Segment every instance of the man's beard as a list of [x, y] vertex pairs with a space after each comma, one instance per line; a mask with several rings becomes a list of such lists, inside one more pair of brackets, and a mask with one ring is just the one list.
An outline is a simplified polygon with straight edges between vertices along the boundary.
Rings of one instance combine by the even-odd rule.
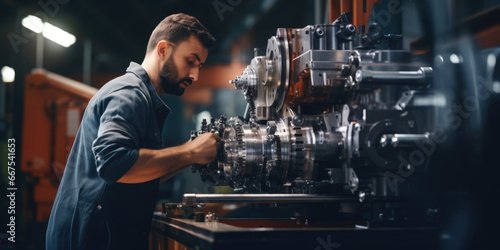
[[173, 59], [173, 53], [165, 64], [160, 75], [160, 83], [165, 93], [181, 96], [184, 92], [185, 89], [180, 86], [181, 83], [186, 82], [189, 86], [192, 82], [192, 79], [188, 77], [183, 78], [178, 81], [176, 80], [178, 76], [178, 72], [175, 63]]

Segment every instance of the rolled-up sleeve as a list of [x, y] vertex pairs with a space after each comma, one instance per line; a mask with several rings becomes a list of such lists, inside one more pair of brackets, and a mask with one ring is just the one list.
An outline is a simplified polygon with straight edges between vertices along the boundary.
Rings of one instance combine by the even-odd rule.
[[130, 87], [118, 90], [111, 93], [101, 100], [98, 106], [98, 112], [101, 114], [97, 138], [93, 141], [92, 148], [99, 176], [108, 182], [115, 182], [123, 176], [132, 166], [136, 161], [139, 155], [139, 147], [141, 140], [145, 134], [150, 110], [147, 99], [143, 92], [139, 89]]

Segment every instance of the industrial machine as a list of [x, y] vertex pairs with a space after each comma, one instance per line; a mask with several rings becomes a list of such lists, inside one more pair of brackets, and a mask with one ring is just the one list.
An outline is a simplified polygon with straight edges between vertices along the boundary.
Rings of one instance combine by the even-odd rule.
[[425, 62], [425, 58], [419, 58], [406, 51], [401, 50], [401, 36], [384, 34], [378, 24], [373, 23], [367, 29], [355, 27], [350, 21], [350, 15], [346, 13], [331, 24], [311, 25], [298, 29], [278, 29], [277, 34], [269, 39], [265, 56], [256, 53], [250, 64], [231, 84], [241, 90], [249, 105], [243, 117], [221, 118], [202, 125], [202, 130], [193, 133], [193, 137], [205, 132], [217, 132], [221, 137], [220, 154], [216, 161], [206, 166], [194, 166], [193, 170], [200, 172], [203, 179], [211, 181], [218, 185], [224, 184], [252, 193], [322, 194], [356, 196], [360, 201], [373, 198], [386, 198], [413, 195], [420, 187], [411, 181], [426, 171], [428, 156], [421, 154], [416, 149], [431, 144], [433, 128], [433, 111], [441, 96], [432, 90], [433, 68]]
[[[480, 159], [472, 148], [479, 151], [483, 145], [477, 140], [482, 118], [491, 116], [495, 107], [482, 109], [493, 95], [498, 54], [490, 40], [499, 41], [497, 24], [489, 22], [500, 9], [494, 8], [458, 23], [448, 33], [460, 35], [459, 28], [470, 27], [470, 38], [449, 35], [449, 40], [432, 41], [432, 35], [415, 40], [410, 44], [411, 52], [402, 49], [402, 35], [385, 33], [376, 21], [367, 26], [369, 11], [377, 1], [368, 1], [362, 4], [357, 1], [330, 1], [330, 7], [349, 10], [327, 24], [310, 25], [300, 28], [281, 28], [268, 40], [266, 51], [254, 50], [254, 57], [245, 70], [230, 83], [240, 90], [248, 104], [245, 113], [237, 117], [222, 117], [203, 122], [200, 130], [191, 132], [192, 139], [205, 132], [217, 133], [221, 138], [217, 159], [208, 165], [192, 165], [192, 170], [199, 173], [202, 180], [218, 186], [231, 186], [232, 194], [214, 193], [187, 193], [182, 204], [164, 204], [164, 212], [156, 214], [153, 220], [153, 244], [160, 246], [212, 249], [254, 248], [329, 249], [434, 249], [466, 245], [470, 233], [459, 231], [475, 211], [463, 206], [471, 198], [471, 191], [464, 188], [470, 179], [479, 179], [479, 175], [471, 174], [470, 167], [489, 158]], [[470, 41], [474, 41], [482, 52], [474, 56]], [[453, 205], [468, 213], [465, 217], [455, 211]], [[480, 134], [488, 136], [495, 133], [490, 129]], [[477, 23], [489, 24], [479, 29]], [[236, 210], [225, 211], [230, 206]]]
[[[219, 184], [226, 183], [234, 187], [252, 192], [356, 194], [362, 200], [371, 196], [386, 197], [403, 194], [404, 189], [399, 178], [425, 172], [427, 157], [418, 156], [417, 164], [410, 163], [410, 158], [415, 158], [414, 149], [429, 144], [433, 123], [431, 114], [438, 96], [431, 90], [433, 68], [398, 46], [400, 37], [383, 34], [377, 23], [370, 25], [365, 35], [349, 22], [349, 15], [345, 14], [333, 23], [326, 25], [312, 25], [299, 29], [278, 29], [276, 36], [269, 39], [265, 55], [256, 55], [244, 72], [231, 83], [241, 90], [248, 103], [248, 108], [244, 117], [222, 118], [203, 125], [201, 133], [211, 131], [219, 133], [222, 138], [221, 154], [215, 164], [194, 167], [204, 178]], [[375, 49], [374, 44], [383, 41], [388, 43], [385, 49]]]
[[[433, 139], [435, 107], [441, 105], [442, 96], [433, 89], [433, 68], [424, 57], [419, 57], [401, 49], [401, 35], [384, 34], [378, 23], [357, 27], [351, 22], [351, 13], [344, 13], [331, 24], [310, 25], [302, 28], [281, 28], [268, 41], [265, 54], [255, 50], [255, 56], [245, 70], [230, 83], [242, 92], [248, 104], [244, 116], [229, 118], [223, 115], [219, 120], [204, 121], [200, 131], [192, 131], [192, 139], [205, 132], [215, 132], [222, 138], [217, 159], [210, 164], [192, 166], [193, 172], [199, 172], [202, 179], [220, 186], [229, 185], [236, 191], [232, 194], [185, 194], [183, 206], [165, 204], [165, 214], [174, 216], [173, 208], [191, 212], [182, 214], [195, 216], [197, 209], [211, 203], [219, 204], [234, 203], [250, 204], [251, 210], [236, 216], [234, 212], [218, 219], [225, 225], [214, 226], [222, 238], [235, 228], [225, 228], [229, 225], [250, 230], [242, 231], [242, 235], [256, 233], [247, 228], [255, 227], [289, 232], [266, 242], [267, 246], [283, 246], [281, 237], [289, 239], [286, 247], [299, 248], [318, 244], [317, 237], [326, 239], [333, 234], [329, 230], [343, 230], [344, 236], [334, 235], [338, 246], [365, 248], [375, 243], [387, 250], [397, 246], [427, 248], [436, 244], [435, 221], [438, 211], [432, 202], [422, 199], [430, 155], [421, 154], [421, 148], [428, 148]], [[352, 229], [364, 229], [373, 236], [384, 230], [392, 233], [379, 236], [371, 241], [352, 242], [357, 233]], [[161, 228], [164, 222], [187, 228], [197, 234], [205, 232], [211, 228], [194, 229], [182, 221], [166, 221], [158, 217], [152, 224]], [[199, 243], [202, 248], [231, 248], [231, 242], [216, 247]], [[389, 241], [397, 230], [399, 235], [396, 243]], [[214, 221], [213, 213], [208, 213], [207, 220]], [[244, 236], [240, 241], [252, 245]]]

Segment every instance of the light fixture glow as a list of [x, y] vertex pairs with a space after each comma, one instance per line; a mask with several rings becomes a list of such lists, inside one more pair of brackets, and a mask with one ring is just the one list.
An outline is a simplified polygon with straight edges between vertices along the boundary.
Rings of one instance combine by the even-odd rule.
[[496, 81], [493, 83], [493, 91], [496, 93], [500, 93], [500, 82]]
[[75, 36], [53, 25], [49, 23], [45, 22], [44, 24], [44, 28], [42, 33], [44, 37], [57, 43], [65, 47], [68, 47], [72, 45], [76, 40]]
[[451, 54], [450, 57], [450, 61], [455, 64], [459, 64], [460, 63], [460, 59], [459, 56], [458, 56], [455, 54]]
[[490, 67], [495, 67], [496, 62], [496, 58], [494, 54], [492, 53], [488, 55], [487, 60], [487, 66]]
[[22, 25], [26, 28], [36, 33], [40, 33], [43, 31], [44, 25], [41, 19], [37, 17], [32, 15], [28, 15], [28, 16], [22, 19]]
[[47, 22], [43, 22], [40, 18], [32, 15], [29, 15], [22, 19], [22, 25], [28, 29], [36, 33], [41, 33], [44, 37], [57, 43], [64, 47], [68, 47], [76, 42], [75, 36]]
[[15, 78], [15, 70], [12, 68], [7, 66], [3, 66], [5, 67], [2, 67], [1, 72], [2, 77], [2, 81], [6, 83], [13, 82], [14, 82]]

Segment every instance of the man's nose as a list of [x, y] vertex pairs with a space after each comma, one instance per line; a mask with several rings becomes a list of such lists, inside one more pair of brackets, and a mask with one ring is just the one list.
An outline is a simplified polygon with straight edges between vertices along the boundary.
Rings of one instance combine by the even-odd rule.
[[197, 67], [193, 67], [195, 68], [192, 68], [189, 74], [189, 78], [193, 81], [197, 81], [198, 79], [199, 72], [199, 68]]

